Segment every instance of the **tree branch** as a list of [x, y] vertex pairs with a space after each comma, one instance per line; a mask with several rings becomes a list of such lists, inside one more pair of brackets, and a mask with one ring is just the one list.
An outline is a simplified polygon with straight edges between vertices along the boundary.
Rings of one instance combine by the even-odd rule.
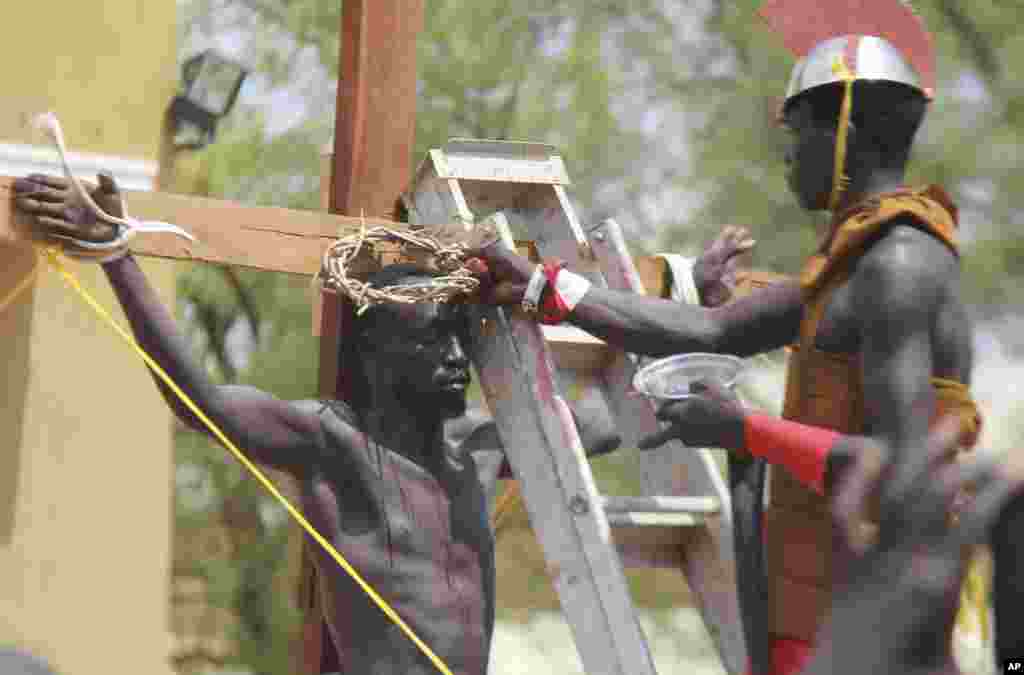
[[992, 83], [998, 85], [1001, 79], [1001, 70], [998, 59], [990, 41], [962, 6], [959, 0], [939, 0], [937, 4], [939, 9], [949, 22], [961, 42], [972, 55], [974, 61], [982, 75]]
[[254, 339], [258, 342], [260, 335], [261, 322], [259, 312], [255, 302], [248, 288], [246, 288], [239, 277], [236, 269], [230, 266], [222, 266], [221, 270], [225, 278], [236, 293], [243, 313], [246, 317], [252, 331]]

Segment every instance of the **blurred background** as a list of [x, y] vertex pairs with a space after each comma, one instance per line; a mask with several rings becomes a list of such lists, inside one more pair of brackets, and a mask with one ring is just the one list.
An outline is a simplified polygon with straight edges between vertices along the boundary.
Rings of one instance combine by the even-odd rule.
[[[415, 163], [452, 136], [539, 141], [558, 146], [574, 184], [571, 194], [584, 223], [614, 217], [626, 228], [633, 253], [695, 252], [725, 224], [746, 224], [758, 240], [753, 266], [792, 274], [812, 248], [822, 216], [802, 213], [785, 188], [781, 155], [783, 136], [770, 123], [793, 61], [756, 15], [756, 0], [426, 0], [425, 27], [418, 42], [418, 88]], [[1024, 84], [1011, 73], [1024, 56], [1024, 7], [1011, 0], [917, 0], [914, 5], [936, 37], [940, 92], [918, 138], [909, 183], [942, 182], [961, 206], [964, 288], [977, 324], [974, 392], [986, 413], [985, 452], [1005, 452], [1017, 446], [1024, 431], [1018, 420], [1024, 339], [1017, 295], [1024, 276], [1024, 214], [1017, 157], [1024, 141]], [[177, 65], [210, 48], [249, 69], [231, 114], [220, 121], [215, 142], [176, 157], [172, 181], [162, 189], [290, 208], [320, 209], [321, 156], [333, 133], [341, 3], [336, 0], [178, 0], [157, 23], [159, 45], [176, 52]], [[174, 482], [169, 657], [177, 673], [277, 675], [292, 672], [298, 616], [294, 578], [294, 530], [283, 513], [223, 450], [181, 426], [173, 435]], [[246, 270], [175, 263], [177, 311], [196, 355], [218, 381], [254, 384], [285, 398], [305, 398], [317, 388], [316, 340], [311, 334], [309, 280]], [[540, 672], [581, 673], [569, 631], [562, 619], [524, 513], [518, 513], [499, 539], [499, 619], [492, 662], [494, 675]], [[723, 673], [679, 574], [647, 571], [629, 575], [657, 661], [663, 672]], [[594, 462], [604, 493], [639, 494], [632, 450]], [[780, 405], [781, 363], [774, 357], [759, 364], [744, 387], [748, 398], [773, 411]], [[961, 661], [971, 673], [990, 673], [988, 658], [972, 636], [960, 636]], [[153, 7], [170, 2], [144, 3], [100, 2], [138, 12], [139, 31], [154, 24]], [[177, 66], [172, 61], [154, 97], [173, 95]], [[124, 48], [110, 55], [111, 74], [134, 55]], [[108, 9], [107, 25], [127, 19]], [[86, 124], [68, 142], [89, 138]]]

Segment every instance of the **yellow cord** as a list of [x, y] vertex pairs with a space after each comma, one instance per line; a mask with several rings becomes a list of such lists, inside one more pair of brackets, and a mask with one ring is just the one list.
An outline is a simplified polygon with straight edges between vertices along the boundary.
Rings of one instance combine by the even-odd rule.
[[128, 331], [117, 323], [115, 319], [88, 292], [62, 262], [60, 251], [47, 247], [39, 253], [61, 276], [67, 285], [133, 349], [153, 372], [170, 388], [195, 416], [201, 420], [211, 432], [285, 508], [289, 513], [312, 538], [323, 547], [375, 603], [393, 623], [397, 625], [444, 675], [452, 675], [451, 671], [441, 659], [425, 644], [387, 603], [358, 573], [348, 562], [304, 517], [277, 489], [269, 479], [242, 453], [171, 378], [157, 362], [142, 348]]
[[38, 276], [41, 267], [39, 263], [39, 259], [35, 257], [32, 268], [0, 301], [0, 314], [2, 314], [9, 306], [13, 304], [18, 297], [31, 286]]
[[840, 54], [836, 56], [832, 67], [833, 73], [837, 75], [843, 83], [844, 88], [843, 99], [840, 111], [836, 135], [832, 191], [829, 200], [829, 209], [833, 211], [837, 208], [843, 192], [848, 184], [848, 178], [845, 173], [845, 163], [847, 152], [848, 130], [852, 112], [854, 75], [846, 64], [844, 56]]
[[511, 480], [508, 484], [505, 490], [497, 502], [494, 511], [492, 519], [492, 525], [496, 538], [502, 529], [513, 509], [522, 504], [522, 498], [520, 486], [518, 480]]
[[969, 558], [967, 570], [961, 590], [960, 606], [957, 614], [956, 623], [962, 632], [971, 632], [975, 627], [983, 643], [988, 643], [990, 634], [989, 621], [989, 591], [990, 571], [982, 554], [976, 552]]

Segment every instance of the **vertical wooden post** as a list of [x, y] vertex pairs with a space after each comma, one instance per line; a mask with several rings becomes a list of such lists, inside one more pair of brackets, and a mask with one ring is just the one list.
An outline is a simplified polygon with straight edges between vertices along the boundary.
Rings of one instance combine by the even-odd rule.
[[[334, 145], [327, 199], [330, 212], [339, 214], [394, 217], [399, 198], [411, 176], [416, 104], [416, 40], [424, 22], [424, 0], [345, 0], [342, 11], [339, 72]], [[317, 604], [308, 539], [305, 548], [302, 578], [306, 579], [303, 608], [305, 615], [303, 660], [305, 672], [316, 674], [337, 670], [337, 655], [328, 638]], [[331, 296], [322, 297], [319, 381], [319, 396], [336, 397], [339, 385], [339, 311]]]
[[393, 217], [398, 197], [410, 178], [415, 124], [416, 96], [416, 40], [423, 23], [423, 0], [347, 0], [344, 6], [340, 61], [330, 211], [341, 214]]
[[[347, 0], [342, 8], [341, 41], [333, 159], [330, 163], [329, 211], [337, 214], [394, 217], [400, 195], [411, 177], [416, 105], [416, 38], [423, 25], [424, 0]], [[334, 395], [337, 390], [338, 365], [336, 356], [338, 344], [337, 328], [338, 316], [325, 297], [321, 335], [320, 395]]]

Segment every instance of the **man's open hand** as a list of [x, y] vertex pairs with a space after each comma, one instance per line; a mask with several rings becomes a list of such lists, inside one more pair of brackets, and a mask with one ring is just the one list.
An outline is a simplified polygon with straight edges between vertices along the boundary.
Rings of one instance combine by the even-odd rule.
[[710, 447], [727, 449], [739, 452], [745, 451], [744, 429], [745, 413], [741, 403], [733, 392], [712, 381], [697, 381], [690, 386], [694, 396], [676, 401], [670, 401], [662, 405], [656, 414], [659, 420], [670, 422], [669, 426], [642, 438], [638, 444], [641, 449], [650, 449], [658, 447], [672, 439], [679, 439], [688, 446], [701, 448]]
[[467, 254], [472, 258], [469, 265], [480, 280], [480, 297], [482, 302], [493, 304], [515, 304], [521, 302], [530, 278], [535, 267], [528, 259], [505, 247], [499, 240], [482, 247], [468, 250]]
[[740, 254], [752, 249], [757, 242], [750, 237], [750, 231], [743, 227], [729, 225], [724, 228], [699, 256], [694, 265], [694, 281], [700, 295], [702, 306], [715, 307], [722, 305], [730, 299], [736, 283], [736, 277]]
[[[32, 217], [36, 237], [43, 240], [60, 242], [53, 237], [69, 237], [74, 239], [97, 243], [108, 242], [116, 237], [116, 227], [98, 219], [66, 178], [35, 174], [17, 179], [14, 184], [16, 209]], [[124, 216], [121, 196], [112, 176], [102, 172], [98, 177], [98, 186], [84, 181], [83, 185], [94, 201], [108, 214], [118, 217]]]

